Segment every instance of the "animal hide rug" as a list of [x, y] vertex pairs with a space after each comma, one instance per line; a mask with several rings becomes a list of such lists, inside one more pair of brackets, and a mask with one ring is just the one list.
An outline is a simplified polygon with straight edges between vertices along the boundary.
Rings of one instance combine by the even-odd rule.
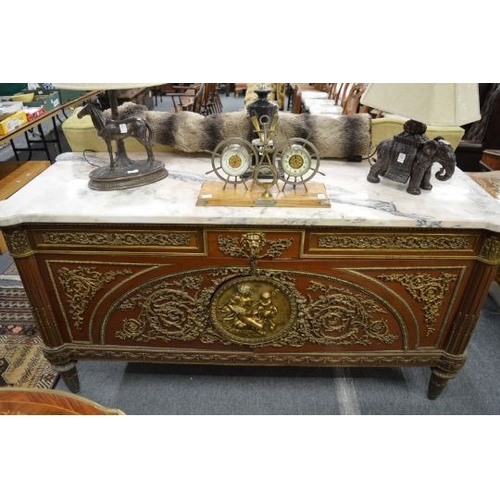
[[[238, 137], [251, 141], [257, 137], [246, 111], [223, 113], [206, 116], [186, 111], [176, 113], [149, 111], [145, 106], [132, 103], [126, 103], [119, 107], [120, 119], [135, 117], [146, 119], [153, 128], [155, 142], [186, 153], [205, 152], [213, 152], [220, 142], [231, 137]], [[367, 114], [337, 116], [279, 113], [279, 120], [274, 140], [278, 150], [286, 145], [290, 138], [300, 138], [308, 140], [317, 146], [321, 158], [350, 159], [369, 156], [371, 141], [371, 117]]]

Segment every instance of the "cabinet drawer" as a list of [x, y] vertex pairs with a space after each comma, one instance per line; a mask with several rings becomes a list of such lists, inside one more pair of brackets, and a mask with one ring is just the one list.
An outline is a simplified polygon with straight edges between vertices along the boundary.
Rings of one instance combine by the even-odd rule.
[[85, 228], [74, 229], [65, 227], [37, 228], [31, 232], [33, 240], [33, 248], [51, 251], [55, 250], [98, 251], [114, 251], [118, 250], [126, 252], [131, 251], [166, 252], [170, 254], [204, 254], [205, 250], [202, 230], [182, 227], [174, 228], [157, 227], [141, 228], [115, 225], [111, 228], [90, 226]]
[[480, 235], [472, 232], [444, 231], [414, 231], [391, 229], [391, 232], [371, 230], [347, 231], [340, 229], [336, 231], [330, 229], [325, 231], [313, 229], [306, 232], [303, 257], [359, 256], [363, 257], [384, 255], [390, 258], [421, 256], [448, 256], [471, 257], [476, 256], [480, 246]]

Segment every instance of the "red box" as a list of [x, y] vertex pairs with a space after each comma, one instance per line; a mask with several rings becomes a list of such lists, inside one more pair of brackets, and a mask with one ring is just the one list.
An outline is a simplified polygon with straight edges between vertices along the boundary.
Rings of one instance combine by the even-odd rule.
[[45, 113], [45, 110], [43, 106], [39, 106], [41, 107], [32, 107], [34, 108], [27, 107], [23, 109], [26, 113], [29, 122], [37, 118]]

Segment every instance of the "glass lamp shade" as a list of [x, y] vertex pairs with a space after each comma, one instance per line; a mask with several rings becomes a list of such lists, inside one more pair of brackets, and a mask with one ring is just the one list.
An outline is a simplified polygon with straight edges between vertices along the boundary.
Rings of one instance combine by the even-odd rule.
[[385, 112], [394, 114], [430, 125], [441, 126], [459, 126], [480, 120], [479, 94], [478, 83], [371, 83], [361, 98], [361, 103], [368, 106]]

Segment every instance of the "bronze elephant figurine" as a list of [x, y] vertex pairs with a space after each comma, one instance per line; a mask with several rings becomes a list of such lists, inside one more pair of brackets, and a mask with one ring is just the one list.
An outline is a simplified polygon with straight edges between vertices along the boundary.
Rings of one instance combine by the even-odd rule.
[[380, 183], [379, 174], [394, 181], [405, 183], [409, 181], [407, 192], [418, 196], [422, 189], [431, 191], [432, 187], [430, 182], [431, 176], [431, 168], [434, 163], [438, 163], [442, 166], [435, 176], [438, 180], [444, 181], [452, 178], [456, 165], [456, 159], [453, 147], [442, 137], [437, 137], [429, 140], [425, 135], [421, 135], [419, 143], [411, 142], [399, 136], [382, 141], [376, 148], [376, 161], [372, 164], [367, 179], [370, 183]]

